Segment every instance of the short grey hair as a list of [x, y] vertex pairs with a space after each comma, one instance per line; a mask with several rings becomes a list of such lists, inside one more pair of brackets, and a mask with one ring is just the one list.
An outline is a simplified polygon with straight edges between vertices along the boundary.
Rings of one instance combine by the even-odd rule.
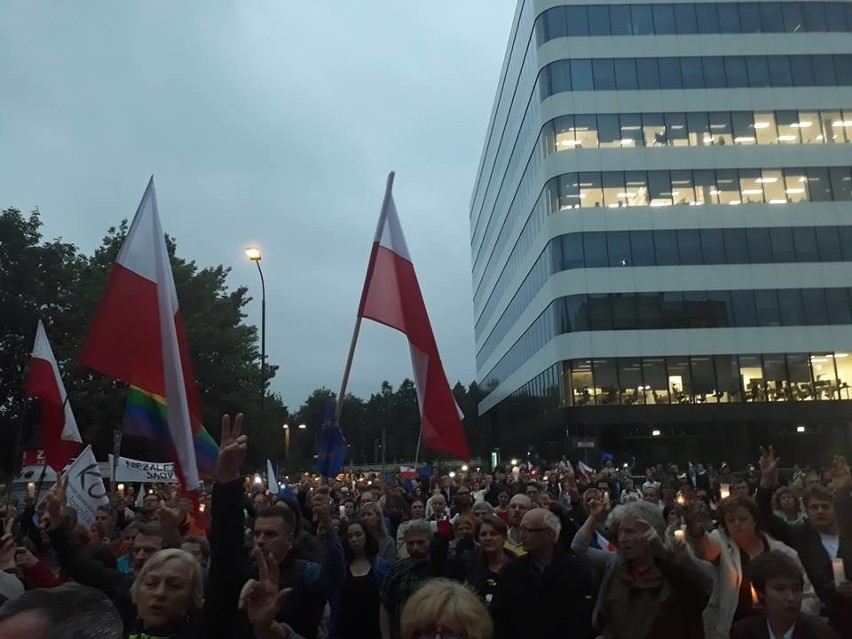
[[547, 511], [542, 517], [542, 526], [551, 529], [554, 533], [555, 538], [559, 538], [562, 528], [562, 524], [557, 515], [550, 511]]
[[471, 511], [481, 510], [485, 510], [487, 514], [493, 514], [493, 506], [489, 503], [485, 501], [478, 501], [473, 504]]
[[123, 623], [118, 611], [104, 593], [97, 589], [75, 583], [69, 583], [56, 587], [30, 590], [0, 607], [0, 622], [31, 611], [42, 615], [47, 621], [50, 629], [46, 636], [50, 639], [121, 639], [123, 635]]
[[641, 519], [645, 521], [653, 528], [654, 528], [661, 539], [665, 539], [665, 529], [666, 525], [661, 512], [657, 505], [646, 501], [636, 501], [621, 505], [616, 507], [610, 514], [607, 520], [607, 527], [617, 535], [617, 530], [622, 520], [626, 518]]
[[406, 539], [411, 535], [426, 535], [430, 540], [433, 536], [433, 532], [431, 522], [424, 520], [412, 520], [404, 531], [404, 536]]

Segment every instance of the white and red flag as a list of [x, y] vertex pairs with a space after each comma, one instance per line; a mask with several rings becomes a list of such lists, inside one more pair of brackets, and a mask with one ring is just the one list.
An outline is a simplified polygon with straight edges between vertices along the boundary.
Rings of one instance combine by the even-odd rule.
[[400, 224], [392, 195], [393, 172], [389, 177], [384, 200], [375, 236], [358, 313], [359, 317], [368, 318], [398, 330], [406, 335], [409, 345], [420, 412], [423, 444], [433, 450], [445, 452], [463, 460], [470, 458], [461, 420], [463, 416], [454, 399], [440, 359], [437, 346], [414, 268]]
[[60, 472], [82, 449], [82, 441], [59, 371], [58, 366], [50, 345], [42, 322], [39, 320], [26, 383], [26, 394], [28, 398], [37, 398], [40, 402], [40, 418], [42, 441], [46, 462], [53, 470]]
[[149, 182], [110, 275], [106, 289], [84, 345], [80, 361], [84, 365], [132, 385], [123, 426], [127, 432], [152, 437], [166, 449], [175, 463], [176, 472], [185, 488], [193, 491], [200, 482], [193, 437], [202, 431], [200, 404], [192, 371], [185, 334], [164, 234], [158, 212], [153, 176]]

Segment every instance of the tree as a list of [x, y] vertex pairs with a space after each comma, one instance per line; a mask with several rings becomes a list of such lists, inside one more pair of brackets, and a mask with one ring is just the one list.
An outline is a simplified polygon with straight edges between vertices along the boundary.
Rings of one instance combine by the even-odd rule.
[[[101, 459], [111, 450], [111, 432], [120, 425], [126, 401], [126, 386], [77, 365], [77, 358], [127, 230], [126, 222], [108, 230], [100, 246], [90, 257], [80, 254], [76, 247], [59, 241], [41, 243], [41, 221], [37, 210], [27, 218], [12, 209], [0, 213], [0, 308], [4, 309], [0, 326], [0, 436], [4, 451], [13, 449], [9, 436], [21, 413], [24, 377], [38, 317], [44, 320], [85, 442], [91, 443]], [[200, 268], [196, 263], [176, 257], [176, 243], [169, 238], [167, 243], [207, 429], [218, 439], [221, 413], [244, 412], [246, 431], [253, 443], [249, 450], [249, 464], [260, 468], [265, 458], [283, 455], [282, 425], [290, 416], [279, 395], [268, 393], [268, 381], [274, 377], [278, 366], [268, 365], [264, 423], [260, 423], [259, 396], [261, 379], [257, 328], [244, 323], [244, 308], [251, 299], [245, 287], [230, 291], [227, 286], [228, 269], [221, 266]], [[123, 453], [149, 460], [162, 460], [162, 453], [146, 440], [126, 437]]]

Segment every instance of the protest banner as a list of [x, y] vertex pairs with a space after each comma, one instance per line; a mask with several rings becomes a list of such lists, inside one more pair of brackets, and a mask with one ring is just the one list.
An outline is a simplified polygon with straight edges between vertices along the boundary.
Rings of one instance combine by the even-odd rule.
[[115, 470], [114, 482], [139, 482], [148, 483], [152, 482], [165, 483], [179, 483], [175, 470], [175, 465], [171, 462], [152, 462], [136, 460], [119, 456], [116, 460], [113, 455], [109, 455], [109, 467]]

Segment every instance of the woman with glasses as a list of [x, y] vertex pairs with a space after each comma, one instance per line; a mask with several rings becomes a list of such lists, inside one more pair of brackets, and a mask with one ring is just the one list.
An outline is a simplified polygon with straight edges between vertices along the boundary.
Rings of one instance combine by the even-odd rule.
[[480, 600], [466, 587], [456, 582], [445, 579], [431, 579], [423, 584], [407, 601], [401, 616], [401, 629], [402, 639], [491, 639], [493, 632], [493, 624], [487, 611]]

